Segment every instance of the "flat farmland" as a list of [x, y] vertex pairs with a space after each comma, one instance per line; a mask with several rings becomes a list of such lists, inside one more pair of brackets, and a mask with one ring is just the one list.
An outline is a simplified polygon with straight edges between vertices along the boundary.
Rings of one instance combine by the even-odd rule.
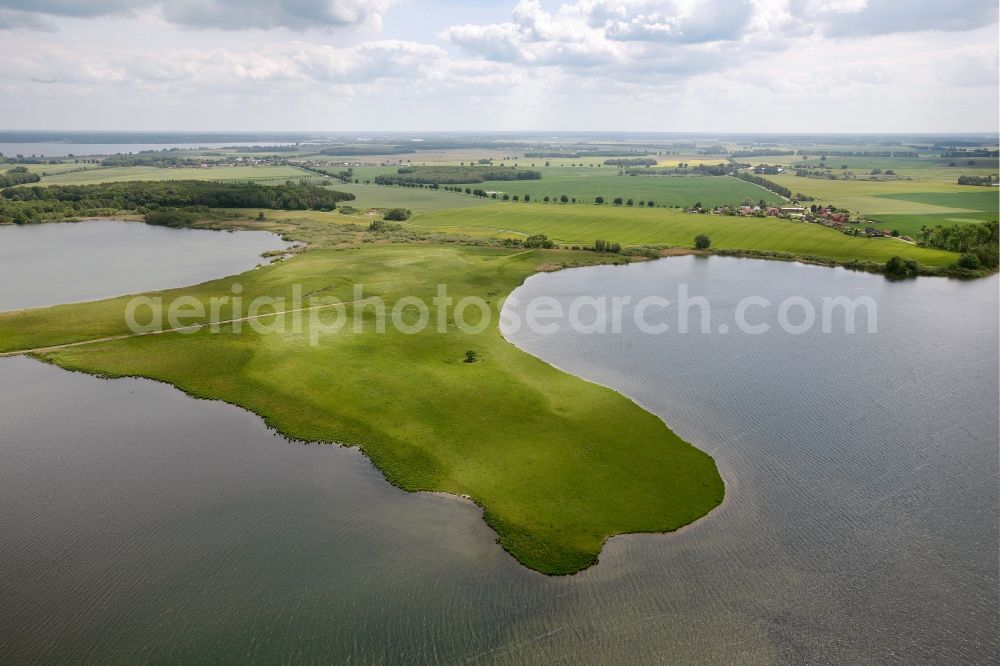
[[881, 229], [893, 229], [904, 235], [916, 238], [916, 234], [925, 226], [931, 227], [938, 226], [951, 226], [955, 224], [964, 224], [986, 222], [998, 219], [996, 213], [971, 212], [924, 215], [903, 214], [895, 215], [879, 215], [877, 219], [877, 227]]
[[556, 200], [563, 195], [584, 203], [592, 203], [597, 196], [602, 196], [609, 202], [616, 197], [631, 198], [637, 202], [652, 200], [659, 206], [689, 206], [698, 201], [712, 206], [730, 203], [738, 203], [747, 198], [756, 201], [762, 198], [772, 201], [779, 201], [780, 197], [753, 184], [727, 176], [641, 176], [619, 175], [617, 168], [561, 167], [535, 168], [543, 174], [541, 180], [509, 181], [489, 181], [474, 186], [490, 191], [495, 191], [523, 197], [526, 193], [537, 201], [546, 196]]
[[883, 198], [928, 205], [990, 213], [997, 213], [1000, 208], [1000, 191], [995, 187], [960, 186], [965, 190], [953, 192], [916, 192], [901, 194], [891, 194], [879, 195]]
[[446, 232], [490, 236], [498, 233], [545, 234], [560, 243], [590, 245], [598, 238], [629, 245], [660, 244], [691, 247], [695, 236], [701, 233], [710, 235], [714, 248], [787, 252], [800, 256], [812, 255], [840, 261], [859, 260], [883, 262], [895, 255], [914, 258], [924, 264], [937, 266], [952, 264], [958, 258], [954, 253], [918, 247], [895, 239], [873, 239], [852, 237], [818, 225], [770, 218], [748, 218], [691, 214], [669, 209], [639, 209], [607, 206], [547, 204], [495, 203], [487, 206], [458, 210], [445, 210], [416, 216], [409, 222], [415, 227]]
[[969, 204], [971, 200], [960, 197], [937, 197], [943, 193], [970, 194], [971, 186], [961, 186], [956, 183], [936, 180], [891, 180], [881, 181], [835, 180], [799, 177], [791, 175], [779, 174], [765, 177], [792, 190], [814, 197], [818, 203], [829, 203], [865, 215], [894, 214], [941, 214], [966, 212], [977, 210], [959, 204]]
[[357, 199], [344, 203], [362, 210], [373, 208], [405, 208], [417, 213], [434, 211], [450, 208], [470, 208], [488, 204], [489, 200], [448, 191], [423, 188], [416, 188], [363, 184], [347, 184], [335, 181], [329, 189], [353, 193]]

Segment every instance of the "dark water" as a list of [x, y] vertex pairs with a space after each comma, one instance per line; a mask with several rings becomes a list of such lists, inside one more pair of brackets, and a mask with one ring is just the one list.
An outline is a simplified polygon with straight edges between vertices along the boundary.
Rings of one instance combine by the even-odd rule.
[[577, 270], [531, 278], [517, 294], [545, 293], [566, 300], [579, 293], [635, 296], [656, 292], [671, 297], [679, 280], [710, 299], [720, 323], [742, 295], [871, 295], [879, 305], [877, 335], [640, 335], [626, 323], [620, 336], [518, 335], [517, 344], [566, 369], [624, 391], [667, 419], [678, 433], [713, 453], [727, 482], [727, 501], [708, 517], [674, 535], [618, 537], [609, 541], [597, 566], [573, 577], [547, 578], [522, 568], [496, 546], [476, 507], [453, 498], [394, 490], [355, 450], [290, 443], [266, 430], [258, 418], [230, 405], [193, 400], [166, 386], [142, 380], [103, 381], [16, 357], [0, 363], [0, 663], [156, 662], [635, 663], [991, 663], [998, 653], [998, 326], [996, 278], [970, 283], [925, 279], [901, 284], [830, 269], [732, 259], [679, 258], [641, 265]]
[[95, 300], [126, 294], [184, 286], [242, 272], [267, 261], [260, 257], [263, 252], [285, 248], [289, 245], [274, 234], [258, 231], [227, 232], [159, 227], [137, 222], [88, 220], [83, 222], [0, 226], [0, 311], [39, 307], [63, 303]]

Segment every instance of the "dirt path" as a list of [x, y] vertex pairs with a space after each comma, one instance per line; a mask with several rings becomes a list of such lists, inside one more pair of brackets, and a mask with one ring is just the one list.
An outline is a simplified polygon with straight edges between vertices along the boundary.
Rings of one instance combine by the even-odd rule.
[[345, 305], [368, 299], [356, 299], [349, 301], [340, 301], [333, 303], [266, 313], [220, 321], [207, 322], [160, 330], [156, 331], [132, 333], [56, 345], [4, 352], [0, 352], [0, 357], [5, 357], [37, 353], [43, 353], [81, 346], [131, 338], [185, 331], [194, 331], [202, 328], [244, 322], [269, 317], [274, 317], [286, 314], [316, 310]]

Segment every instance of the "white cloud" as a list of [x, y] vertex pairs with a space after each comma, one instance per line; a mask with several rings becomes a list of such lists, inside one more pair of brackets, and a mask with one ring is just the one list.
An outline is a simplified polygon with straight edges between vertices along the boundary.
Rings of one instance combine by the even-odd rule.
[[[977, 0], [953, 0], [947, 6], [925, 0], [894, 4], [885, 0], [566, 0], [560, 5], [523, 0], [498, 13], [402, 0], [394, 11], [392, 0], [117, 0], [0, 0], [0, 55], [9, 65], [0, 72], [0, 117], [10, 126], [150, 127], [225, 128], [310, 128], [339, 127], [407, 129], [658, 129], [779, 130], [980, 129], [997, 126], [997, 46], [995, 6]], [[392, 18], [380, 33], [383, 16], [398, 17], [394, 12], [420, 12], [420, 28]]]
[[791, 0], [792, 14], [801, 20], [811, 23], [827, 34], [842, 37], [921, 31], [967, 31], [997, 22], [998, 5], [995, 0]]
[[43, 16], [64, 17], [130, 16], [149, 7], [158, 8], [167, 22], [191, 28], [217, 28], [226, 30], [288, 28], [300, 30], [311, 28], [331, 28], [369, 24], [378, 27], [394, 0], [0, 0], [0, 27], [36, 28]]
[[207, 51], [188, 49], [148, 55], [137, 59], [126, 52], [82, 52], [78, 49], [52, 48], [13, 55], [13, 66], [0, 73], [0, 79], [71, 83], [115, 83], [131, 86], [151, 86], [182, 83], [206, 95], [220, 85], [286, 82], [317, 82], [336, 85], [363, 83], [395, 78], [419, 79], [443, 65], [447, 65], [445, 52], [440, 47], [412, 42], [382, 41], [344, 48], [300, 42], [292, 42], [255, 49], [237, 50], [218, 48]]

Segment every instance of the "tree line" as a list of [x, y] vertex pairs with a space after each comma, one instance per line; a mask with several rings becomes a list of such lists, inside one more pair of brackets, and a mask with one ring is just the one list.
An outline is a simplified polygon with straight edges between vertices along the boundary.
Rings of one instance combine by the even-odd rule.
[[140, 181], [83, 185], [60, 185], [7, 188], [0, 191], [0, 223], [28, 223], [88, 215], [110, 214], [119, 211], [132, 211], [144, 213], [161, 208], [205, 207], [210, 208], [265, 208], [289, 210], [333, 210], [338, 202], [355, 199], [353, 194], [287, 181], [282, 185], [268, 186], [245, 182], [178, 181]]
[[654, 166], [657, 164], [657, 160], [653, 158], [643, 157], [638, 157], [636, 158], [622, 158], [608, 159], [603, 162], [606, 165], [613, 166], [617, 166], [621, 168], [625, 168], [649, 166]]
[[795, 150], [767, 149], [746, 149], [744, 150], [737, 150], [730, 153], [731, 158], [745, 158], [752, 157], [775, 156], [786, 156], [795, 155]]
[[22, 166], [13, 168], [0, 175], [0, 188], [5, 188], [23, 184], [37, 182], [41, 179], [38, 174], [29, 172], [27, 168]]
[[640, 156], [650, 155], [650, 151], [640, 150], [627, 151], [615, 150], [596, 150], [566, 151], [530, 152], [523, 153], [525, 158], [577, 158], [612, 157], [621, 156], [625, 154]]
[[[848, 157], [887, 158], [915, 158], [919, 156], [918, 151], [860, 151], [838, 150], [824, 150], [821, 154], [825, 156]], [[807, 151], [799, 151], [796, 154], [803, 155], [808, 155]]]
[[415, 149], [399, 145], [339, 145], [322, 148], [317, 154], [331, 156], [365, 156], [407, 154], [416, 153]]
[[961, 253], [960, 264], [964, 268], [976, 268], [982, 266], [992, 269], [997, 268], [1000, 249], [1000, 228], [997, 221], [989, 222], [953, 224], [949, 226], [923, 226], [916, 236], [919, 245]]
[[542, 178], [542, 174], [534, 170], [498, 167], [470, 166], [431, 166], [427, 167], [400, 167], [395, 174], [379, 175], [374, 178], [374, 183], [382, 185], [429, 185], [479, 183], [489, 181], [537, 180]]
[[967, 150], [947, 151], [941, 153], [941, 158], [957, 158], [980, 157], [996, 157], [1000, 156], [1000, 150], [979, 149]]
[[984, 176], [966, 175], [958, 176], [957, 184], [961, 185], [984, 186], [989, 186], [997, 181], [997, 177], [988, 175]]
[[745, 181], [755, 184], [786, 198], [792, 198], [792, 193], [790, 189], [772, 181], [754, 174], [742, 172], [736, 172], [734, 176]]

